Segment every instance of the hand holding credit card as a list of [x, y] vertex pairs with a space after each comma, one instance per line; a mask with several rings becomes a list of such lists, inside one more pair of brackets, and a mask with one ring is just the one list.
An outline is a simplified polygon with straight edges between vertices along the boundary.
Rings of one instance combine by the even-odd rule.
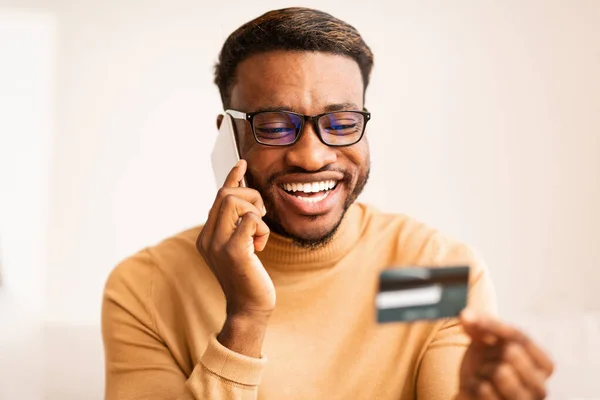
[[379, 290], [375, 300], [377, 312], [377, 319], [378, 323], [393, 322], [408, 322], [420, 320], [430, 320], [448, 317], [457, 317], [466, 306], [468, 292], [469, 266], [457, 266], [455, 267], [409, 267], [393, 268], [385, 270], [380, 274]]

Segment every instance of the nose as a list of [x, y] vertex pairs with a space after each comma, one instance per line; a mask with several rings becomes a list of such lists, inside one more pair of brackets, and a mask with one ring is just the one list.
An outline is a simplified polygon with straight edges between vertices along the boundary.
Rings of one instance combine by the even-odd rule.
[[290, 147], [286, 153], [286, 161], [289, 166], [298, 167], [308, 171], [318, 171], [327, 165], [335, 163], [337, 156], [335, 149], [322, 143], [316, 133], [312, 123], [306, 123], [303, 128], [303, 132], [300, 133], [300, 137], [296, 143]]

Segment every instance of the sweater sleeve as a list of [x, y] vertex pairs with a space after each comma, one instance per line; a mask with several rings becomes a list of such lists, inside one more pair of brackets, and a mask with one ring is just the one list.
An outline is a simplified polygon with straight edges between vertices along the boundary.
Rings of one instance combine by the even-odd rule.
[[[423, 354], [417, 376], [417, 399], [422, 400], [455, 400], [459, 390], [460, 379], [460, 370], [463, 358], [470, 341], [459, 322], [457, 318], [450, 318], [439, 322]], [[457, 247], [440, 262], [447, 265], [467, 263], [471, 267], [468, 300], [468, 307], [475, 310], [492, 315], [497, 315], [496, 301], [494, 289], [485, 265], [474, 253], [465, 246]]]
[[105, 399], [110, 400], [132, 400], [136, 399], [153, 400], [186, 400], [199, 399], [248, 400], [257, 398], [258, 386], [266, 362], [265, 358], [258, 359], [245, 356], [234, 352], [221, 345], [214, 334], [208, 339], [208, 344], [204, 353], [189, 376], [185, 374], [163, 339], [157, 331], [152, 312], [152, 292], [155, 267], [142, 256], [138, 255], [126, 261], [115, 269], [107, 281], [104, 293], [102, 309], [102, 332], [105, 354]]

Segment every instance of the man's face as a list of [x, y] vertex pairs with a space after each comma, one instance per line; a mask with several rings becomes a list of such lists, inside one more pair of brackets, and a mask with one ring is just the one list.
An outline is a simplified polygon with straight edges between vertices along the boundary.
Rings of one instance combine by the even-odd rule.
[[[283, 147], [274, 147], [258, 144], [253, 138], [250, 124], [246, 122], [242, 133], [238, 122], [238, 138], [241, 157], [247, 160], [248, 170], [246, 177], [248, 185], [260, 192], [267, 208], [266, 222], [273, 231], [295, 239], [298, 244], [309, 246], [322, 244], [332, 237], [347, 209], [361, 192], [367, 180], [370, 166], [368, 144], [365, 136], [359, 143], [346, 147], [330, 147], [320, 141], [311, 123], [306, 123], [299, 139], [295, 144]], [[238, 65], [236, 80], [231, 95], [231, 108], [246, 113], [277, 108], [312, 116], [333, 110], [363, 110], [363, 82], [358, 64], [348, 57], [317, 52], [298, 52], [274, 51], [252, 56]], [[309, 183], [318, 183], [320, 191], [308, 193], [298, 189], [299, 183], [304, 186]], [[295, 185], [296, 191], [291, 190]]]

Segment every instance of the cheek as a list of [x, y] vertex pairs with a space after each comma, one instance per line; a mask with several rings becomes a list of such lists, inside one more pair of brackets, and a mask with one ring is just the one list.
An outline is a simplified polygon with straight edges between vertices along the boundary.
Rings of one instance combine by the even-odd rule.
[[276, 173], [280, 172], [283, 168], [283, 156], [281, 151], [273, 148], [264, 146], [256, 143], [251, 137], [252, 141], [241, 155], [248, 163], [249, 171], [256, 183], [260, 186], [264, 186], [267, 180]]
[[251, 171], [255, 178], [261, 180], [265, 172], [268, 162], [265, 157], [260, 154], [262, 153], [257, 146], [250, 146], [245, 153], [243, 157], [247, 160], [249, 170]]
[[366, 169], [368, 169], [370, 161], [370, 155], [368, 143], [365, 138], [357, 144], [351, 147], [346, 149], [345, 156], [357, 173], [357, 175], [363, 174]]
[[357, 144], [360, 146], [360, 151], [362, 155], [362, 156], [365, 160], [369, 160], [370, 158], [370, 149], [368, 139], [366, 136]]

